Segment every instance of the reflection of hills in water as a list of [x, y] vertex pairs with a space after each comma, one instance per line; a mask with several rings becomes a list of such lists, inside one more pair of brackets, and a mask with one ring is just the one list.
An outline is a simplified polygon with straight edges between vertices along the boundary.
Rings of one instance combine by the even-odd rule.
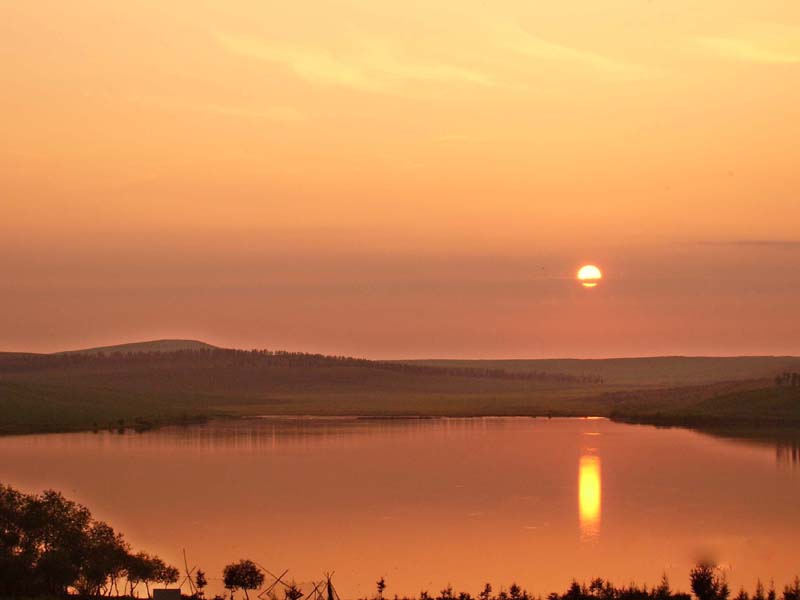
[[80, 447], [130, 448], [138, 452], [156, 453], [173, 450], [188, 450], [213, 453], [225, 452], [246, 453], [259, 453], [357, 443], [372, 438], [387, 438], [403, 436], [411, 443], [418, 442], [424, 444], [434, 429], [438, 434], [466, 439], [481, 430], [494, 430], [517, 427], [521, 419], [530, 423], [550, 421], [561, 422], [568, 428], [588, 419], [507, 418], [503, 417], [457, 418], [441, 417], [406, 417], [376, 418], [366, 417], [267, 416], [259, 417], [228, 419], [215, 419], [204, 424], [172, 425], [140, 433], [129, 430], [122, 434], [110, 431], [20, 436], [19, 440], [32, 447], [39, 445], [50, 447], [56, 445], [64, 450]]
[[[170, 439], [167, 443], [210, 451], [231, 450], [261, 451], [265, 449], [321, 447], [328, 445], [339, 445], [371, 438], [384, 438], [403, 435], [411, 442], [424, 443], [433, 428], [440, 433], [467, 439], [475, 430], [490, 428], [496, 429], [504, 426], [504, 419], [482, 418], [389, 418], [269, 416], [225, 421], [214, 421], [204, 426], [169, 427], [162, 430]], [[507, 425], [514, 426], [514, 420], [505, 420]]]
[[789, 466], [793, 468], [800, 468], [800, 441], [796, 440], [791, 441], [781, 441], [776, 444], [776, 460], [779, 465], [784, 466]]
[[[456, 438], [466, 438], [478, 431], [520, 427], [522, 420], [529, 425], [550, 423], [549, 431], [556, 422], [569, 430], [593, 418], [495, 417], [391, 417], [387, 418], [319, 416], [266, 416], [234, 419], [215, 419], [205, 424], [178, 425], [166, 426], [150, 432], [138, 433], [128, 430], [123, 434], [105, 431], [94, 433], [37, 434], [22, 436], [17, 439], [29, 447], [56, 445], [64, 450], [81, 447], [131, 448], [144, 453], [184, 449], [205, 452], [235, 452], [256, 453], [360, 443], [371, 438], [404, 436], [411, 442], [425, 443], [432, 431]], [[695, 430], [706, 435], [775, 450], [776, 464], [800, 469], [800, 433], [794, 428], [761, 427], [757, 428], [727, 427]]]
[[793, 468], [800, 468], [800, 432], [794, 427], [773, 427], [769, 426], [757, 427], [732, 427], [725, 427], [701, 429], [700, 432], [713, 437], [725, 438], [763, 447], [773, 447], [775, 451], [776, 463], [781, 466], [789, 466]]

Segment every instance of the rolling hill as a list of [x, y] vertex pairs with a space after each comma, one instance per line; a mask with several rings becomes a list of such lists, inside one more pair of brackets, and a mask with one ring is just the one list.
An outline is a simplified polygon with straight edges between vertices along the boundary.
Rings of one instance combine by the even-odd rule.
[[65, 353], [50, 355], [0, 353], [0, 430], [7, 432], [90, 428], [142, 422], [160, 423], [199, 417], [286, 414], [397, 416], [425, 415], [545, 414], [558, 398], [563, 414], [585, 414], [589, 407], [571, 404], [591, 390], [601, 391], [600, 383], [557, 373], [510, 373], [500, 370], [412, 365], [298, 353], [244, 351], [213, 348], [168, 351]]
[[193, 350], [214, 349], [216, 347], [201, 341], [176, 339], [165, 339], [149, 341], [137, 342], [75, 350], [62, 351], [55, 354], [109, 354], [118, 352], [125, 353], [160, 352], [173, 352], [181, 350]]
[[593, 361], [571, 360], [488, 361], [379, 361], [298, 353], [222, 349], [190, 340], [163, 340], [53, 354], [0, 353], [0, 433], [54, 431], [131, 426], [143, 429], [157, 424], [190, 421], [203, 418], [260, 415], [339, 415], [380, 417], [433, 416], [605, 416], [623, 420], [661, 424], [800, 423], [800, 389], [776, 389], [773, 376], [800, 363], [795, 357], [706, 358], [676, 357]]

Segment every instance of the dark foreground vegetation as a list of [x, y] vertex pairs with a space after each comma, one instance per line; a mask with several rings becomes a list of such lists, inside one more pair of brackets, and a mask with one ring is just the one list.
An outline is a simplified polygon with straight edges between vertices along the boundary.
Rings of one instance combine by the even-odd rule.
[[[732, 596], [724, 575], [716, 566], [710, 563], [699, 563], [689, 573], [691, 594], [672, 589], [667, 577], [663, 576], [659, 584], [650, 588], [633, 584], [617, 587], [609, 581], [597, 577], [587, 584], [573, 581], [564, 593], [554, 592], [547, 595], [547, 600], [690, 600], [694, 597], [698, 600], [729, 600]], [[541, 600], [542, 596], [534, 596], [516, 584], [512, 584], [507, 590], [503, 588], [496, 592], [490, 583], [486, 583], [483, 589], [476, 597], [467, 592], [456, 592], [450, 585], [435, 595], [423, 590], [417, 600]], [[743, 588], [734, 596], [734, 600], [800, 600], [800, 578], [796, 578], [779, 593], [772, 585], [767, 592], [760, 581], [756, 582], [755, 590], [752, 595]], [[377, 583], [376, 600], [383, 600], [386, 583], [382, 577]]]
[[[94, 519], [88, 509], [51, 490], [38, 495], [29, 495], [0, 484], [0, 598], [136, 598], [142, 591], [150, 599], [154, 586], [180, 587], [184, 598], [204, 599], [208, 578], [203, 570], [186, 566], [185, 574], [156, 556], [141, 552], [133, 552], [123, 536], [106, 523]], [[329, 574], [309, 589], [302, 589], [294, 583], [268, 572], [251, 559], [241, 559], [224, 567], [220, 577], [232, 600], [239, 591], [248, 600], [252, 592], [270, 600], [341, 600]], [[692, 600], [690, 594], [672, 590], [665, 576], [658, 586], [652, 587], [631, 585], [618, 587], [602, 579], [594, 579], [587, 585], [574, 581], [564, 593], [550, 593], [546, 600]], [[711, 564], [699, 564], [690, 572], [690, 586], [696, 600], [730, 600], [731, 594], [723, 574]], [[531, 600], [535, 597], [516, 584], [495, 591], [488, 582], [476, 596], [447, 587], [435, 595], [423, 590], [416, 600]], [[734, 600], [800, 600], [800, 579], [796, 578], [778, 594], [773, 586], [768, 592], [759, 581], [752, 596], [741, 589]], [[377, 581], [375, 600], [384, 600], [388, 583], [382, 578]]]
[[710, 428], [724, 426], [800, 426], [800, 359], [789, 357], [748, 357], [726, 358], [677, 357], [599, 360], [475, 361], [374, 361], [349, 357], [261, 350], [251, 351], [222, 349], [184, 339], [153, 342], [49, 355], [0, 352], [0, 434], [84, 430], [142, 431], [166, 424], [191, 424], [211, 418], [259, 415], [302, 415], [392, 417], [425, 416], [602, 416], [630, 422]]
[[179, 575], [177, 568], [167, 565], [159, 558], [143, 552], [133, 553], [123, 536], [106, 523], [94, 519], [87, 508], [63, 497], [60, 493], [50, 490], [38, 495], [27, 495], [0, 484], [0, 597], [31, 597], [43, 595], [59, 598], [71, 593], [81, 596], [109, 595], [112, 591], [133, 596], [141, 583], [148, 591], [151, 584], [174, 585]]

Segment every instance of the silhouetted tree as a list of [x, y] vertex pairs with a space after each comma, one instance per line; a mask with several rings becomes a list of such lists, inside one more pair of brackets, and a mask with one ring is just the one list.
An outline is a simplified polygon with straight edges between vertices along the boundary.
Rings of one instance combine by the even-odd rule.
[[383, 593], [386, 588], [386, 585], [384, 577], [381, 577], [376, 583], [377, 594], [378, 598], [382, 600], [383, 598]]
[[604, 580], [601, 578], [594, 578], [590, 583], [589, 588], [589, 592], [591, 596], [597, 597], [601, 597], [603, 593], [604, 589]]
[[168, 585], [176, 583], [179, 577], [179, 572], [177, 568], [166, 564], [163, 560], [156, 556], [150, 555], [144, 552], [140, 552], [132, 556], [129, 556], [127, 560], [127, 577], [130, 589], [130, 594], [133, 595], [136, 588], [139, 584], [144, 583], [148, 599], [151, 595], [150, 588], [150, 583], [159, 583], [164, 585]]
[[750, 600], [750, 597], [746, 590], [742, 587], [739, 592], [735, 598], [735, 600]]
[[74, 585], [78, 592], [83, 595], [97, 596], [106, 585], [109, 592], [116, 585], [117, 579], [125, 573], [130, 549], [129, 545], [125, 542], [122, 535], [114, 532], [113, 528], [102, 522], [96, 522], [91, 525], [86, 537], [85, 545], [83, 549], [84, 555], [78, 579]]
[[765, 589], [760, 579], [758, 579], [755, 590], [752, 600], [766, 600]]
[[718, 575], [718, 570], [715, 566], [708, 563], [700, 563], [694, 567], [690, 573], [690, 577], [692, 590], [699, 600], [727, 600], [730, 593], [727, 583], [724, 578]]
[[669, 599], [672, 595], [668, 578], [665, 572], [664, 573], [658, 586], [652, 590], [652, 597], [656, 600], [664, 600]]
[[784, 589], [783, 594], [783, 600], [800, 600], [800, 578], [795, 577], [791, 585], [787, 585]]
[[[120, 594], [118, 582], [124, 578], [133, 592], [140, 581], [160, 581], [166, 583], [177, 581], [178, 571], [159, 559], [142, 554], [131, 555], [129, 546], [121, 535], [106, 523], [94, 520], [86, 507], [69, 500], [55, 491], [46, 491], [39, 495], [27, 495], [0, 484], [0, 597], [45, 595], [55, 597], [64, 596], [70, 588], [85, 596]], [[152, 560], [145, 565], [142, 556]], [[151, 568], [154, 564], [159, 568], [154, 573]]]
[[573, 580], [570, 585], [567, 591], [563, 597], [570, 600], [582, 600], [584, 596], [588, 595], [584, 589], [580, 585], [576, 580]]
[[195, 575], [195, 586], [197, 590], [197, 595], [200, 599], [204, 597], [204, 589], [207, 585], [207, 579], [204, 570], [198, 569]]
[[254, 590], [260, 588], [264, 580], [264, 574], [251, 560], [243, 559], [238, 562], [227, 565], [223, 571], [223, 582], [225, 587], [231, 591], [231, 596], [238, 589], [243, 590], [247, 599], [249, 600], [248, 590]]

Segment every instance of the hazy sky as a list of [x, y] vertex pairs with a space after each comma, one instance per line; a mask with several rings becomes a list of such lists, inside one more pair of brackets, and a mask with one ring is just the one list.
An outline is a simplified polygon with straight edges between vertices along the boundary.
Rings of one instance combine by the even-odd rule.
[[[162, 337], [190, 337], [230, 346], [281, 348], [376, 357], [513, 357], [776, 353], [800, 353], [800, 3], [768, 0], [436, 1], [349, 0], [333, 2], [159, 0], [130, 2], [6, 0], [0, 11], [0, 349], [42, 351]], [[607, 274], [602, 286], [587, 291], [573, 281], [574, 272], [583, 262], [596, 262]]]

